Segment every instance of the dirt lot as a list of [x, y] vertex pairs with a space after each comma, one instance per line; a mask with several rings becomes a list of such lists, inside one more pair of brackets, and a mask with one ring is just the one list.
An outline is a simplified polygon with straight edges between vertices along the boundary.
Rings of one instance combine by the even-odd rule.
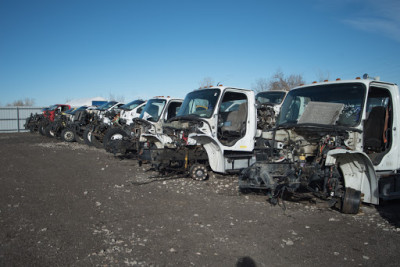
[[0, 188], [0, 266], [79, 266], [98, 265], [141, 266], [306, 266], [336, 265], [351, 266], [396, 266], [400, 258], [400, 202], [391, 202], [381, 207], [363, 206], [360, 215], [344, 215], [321, 204], [286, 202], [286, 210], [279, 206], [271, 206], [264, 196], [255, 194], [243, 195], [238, 193], [236, 176], [212, 175], [208, 181], [198, 182], [185, 178], [163, 179], [153, 177], [157, 174], [147, 170], [148, 166], [139, 167], [135, 160], [117, 158], [101, 150], [74, 143], [70, 144], [35, 134], [24, 133], [20, 134], [0, 134], [0, 155], [1, 159]]

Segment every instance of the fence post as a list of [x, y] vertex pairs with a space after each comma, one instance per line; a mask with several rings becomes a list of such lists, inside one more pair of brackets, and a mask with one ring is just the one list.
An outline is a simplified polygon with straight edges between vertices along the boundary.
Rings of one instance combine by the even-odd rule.
[[19, 108], [17, 105], [17, 132], [19, 133], [20, 132], [20, 128], [19, 123], [20, 122], [19, 119]]

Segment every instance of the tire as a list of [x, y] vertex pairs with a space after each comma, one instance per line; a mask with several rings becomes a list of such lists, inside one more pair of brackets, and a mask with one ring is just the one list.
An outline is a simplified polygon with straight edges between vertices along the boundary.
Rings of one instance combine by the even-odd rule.
[[100, 141], [96, 136], [92, 135], [91, 138], [91, 140], [90, 140], [93, 146], [97, 148], [103, 148], [103, 145]]
[[193, 179], [199, 181], [203, 181], [207, 179], [208, 178], [208, 174], [207, 169], [204, 165], [199, 164], [195, 164], [190, 168], [189, 172], [189, 176]]
[[41, 124], [39, 124], [38, 130], [41, 135], [45, 136], [45, 125]]
[[91, 136], [91, 131], [90, 129], [86, 129], [83, 134], [83, 139], [85, 143], [89, 146], [93, 146], [93, 143], [92, 145], [91, 140], [92, 134]]
[[103, 146], [101, 142], [92, 134], [92, 130], [86, 129], [83, 135], [84, 140], [87, 145], [96, 147], [97, 148], [102, 148]]
[[52, 125], [51, 124], [47, 125], [44, 129], [44, 132], [47, 137], [52, 138], [56, 136], [53, 134], [52, 133]]
[[75, 131], [75, 141], [80, 144], [85, 144], [85, 140], [84, 140], [83, 136], [81, 136], [77, 133]]
[[61, 139], [65, 141], [66, 142], [74, 142], [75, 140], [75, 131], [73, 131], [73, 130], [69, 128], [66, 128], [62, 130], [61, 135]]
[[82, 131], [81, 131], [80, 127], [74, 127], [74, 129], [75, 141], [79, 143], [80, 144], [85, 144], [84, 137], [83, 139], [83, 135], [81, 135]]
[[356, 214], [359, 212], [359, 208], [361, 203], [361, 192], [352, 188], [347, 187], [346, 189], [342, 200], [341, 211], [342, 212], [346, 214]]
[[128, 135], [123, 129], [119, 128], [110, 128], [106, 133], [104, 136], [103, 141], [103, 145], [106, 150], [106, 151], [111, 152], [110, 150], [111, 142], [115, 141], [116, 140], [121, 140], [124, 138], [122, 137], [127, 137]]

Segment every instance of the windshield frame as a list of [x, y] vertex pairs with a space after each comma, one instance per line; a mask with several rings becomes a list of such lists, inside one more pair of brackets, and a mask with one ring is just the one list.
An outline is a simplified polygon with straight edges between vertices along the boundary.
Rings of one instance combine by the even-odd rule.
[[[146, 101], [138, 99], [136, 100], [135, 100], [121, 106], [120, 109], [129, 111], [134, 109], [136, 108], [145, 102]], [[132, 108], [130, 108], [130, 106], [135, 105], [133, 104], [137, 104]]]
[[[162, 116], [164, 110], [167, 105], [167, 100], [162, 98], [155, 98], [148, 100], [141, 113], [139, 117], [139, 119], [148, 120], [146, 121], [154, 122], [158, 122]], [[157, 119], [155, 120], [149, 120], [155, 116], [149, 116], [151, 117], [144, 118], [145, 113], [149, 114], [151, 113], [147, 112], [155, 102], [164, 104], [163, 105], [161, 111], [158, 115], [157, 113]]]
[[114, 101], [110, 101], [102, 105], [97, 108], [98, 110], [102, 111], [106, 110], [110, 108], [119, 102]]
[[[193, 91], [187, 94], [175, 118], [183, 117], [192, 116], [200, 118], [211, 118], [215, 112], [215, 111], [219, 104], [219, 99], [221, 94], [221, 90], [218, 88], [213, 88], [209, 89], [202, 89]], [[191, 114], [189, 110], [193, 108], [193, 101], [194, 99], [198, 99], [210, 101], [208, 103], [207, 109], [204, 109], [208, 112], [207, 113], [203, 113], [195, 114], [193, 111]], [[200, 96], [210, 96], [211, 98], [209, 99], [205, 98], [200, 98]], [[211, 103], [212, 108], [211, 112], [209, 111], [210, 105]], [[201, 116], [203, 114], [206, 116]]]
[[[284, 119], [290, 111], [289, 107], [292, 103], [295, 97], [303, 96], [304, 100], [306, 95], [310, 95], [314, 92], [317, 93], [318, 90], [327, 92], [326, 91], [330, 90], [329, 94], [324, 96], [320, 94], [321, 98], [325, 98], [330, 95], [333, 99], [337, 96], [337, 101], [324, 101], [320, 99], [313, 99], [309, 102], [312, 102], [343, 103], [339, 101], [341, 93], [337, 91], [333, 94], [333, 90], [342, 90], [343, 94], [344, 95], [348, 96], [350, 89], [359, 90], [358, 94], [360, 94], [361, 98], [353, 98], [360, 100], [353, 104], [355, 105], [354, 111], [358, 113], [356, 119], [353, 124], [345, 124], [345, 125], [336, 123], [335, 126], [353, 127], [357, 127], [361, 124], [365, 105], [365, 100], [367, 96], [367, 87], [365, 83], [359, 82], [345, 82], [341, 83], [321, 84], [313, 86], [306, 86], [298, 88], [292, 90], [287, 94], [285, 99], [283, 103], [278, 117], [276, 123], [277, 127], [290, 125], [291, 126], [302, 126], [298, 122], [302, 114], [299, 114], [295, 122]], [[340, 116], [344, 115], [343, 111]], [[299, 113], [301, 108], [299, 106]], [[318, 96], [316, 93], [314, 96]], [[349, 102], [351, 100], [349, 97]], [[340, 119], [339, 117], [338, 123]]]
[[49, 107], [48, 107], [47, 111], [52, 111], [58, 108], [59, 105], [55, 104], [57, 105], [53, 105]]
[[[271, 91], [266, 91], [260, 92], [256, 94], [255, 99], [261, 104], [265, 104], [278, 105], [282, 104], [284, 100], [287, 93], [288, 92], [280, 91], [275, 91], [269, 90]], [[258, 96], [259, 97], [265, 94], [271, 94], [280, 95], [281, 101], [279, 103], [271, 102], [262, 102], [258, 100]]]

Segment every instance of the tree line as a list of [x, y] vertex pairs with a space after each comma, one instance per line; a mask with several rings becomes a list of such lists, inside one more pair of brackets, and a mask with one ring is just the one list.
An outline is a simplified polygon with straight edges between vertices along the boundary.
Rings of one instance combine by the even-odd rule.
[[[306, 83], [302, 75], [300, 74], [294, 74], [286, 75], [282, 70], [278, 70], [269, 78], [260, 78], [256, 80], [254, 84], [250, 88], [256, 92], [267, 91], [272, 91], [281, 90], [288, 91], [293, 88]], [[199, 88], [203, 88], [208, 87], [214, 85], [214, 80], [210, 77], [205, 77], [199, 83]], [[329, 72], [323, 73], [321, 70], [317, 75], [320, 82], [324, 80], [329, 79]]]
[[35, 99], [31, 98], [24, 98], [26, 99], [22, 99], [14, 101], [11, 103], [6, 104], [6, 106], [34, 106], [35, 104]]
[[[295, 74], [285, 75], [282, 70], [277, 70], [269, 79], [265, 78], [260, 78], [255, 81], [251, 88], [253, 90], [256, 92], [280, 90], [289, 91], [290, 89], [305, 83], [303, 76], [300, 74]], [[32, 98], [26, 98], [22, 100], [17, 100], [7, 104], [7, 106], [32, 106], [35, 104], [35, 100]], [[204, 77], [199, 83], [199, 88], [204, 88], [215, 85], [213, 78], [209, 77]], [[318, 80], [322, 81], [329, 78], [329, 73], [325, 73], [325, 74], [320, 71]], [[116, 97], [110, 93], [110, 100], [117, 100], [123, 102], [124, 98], [120, 96]]]

